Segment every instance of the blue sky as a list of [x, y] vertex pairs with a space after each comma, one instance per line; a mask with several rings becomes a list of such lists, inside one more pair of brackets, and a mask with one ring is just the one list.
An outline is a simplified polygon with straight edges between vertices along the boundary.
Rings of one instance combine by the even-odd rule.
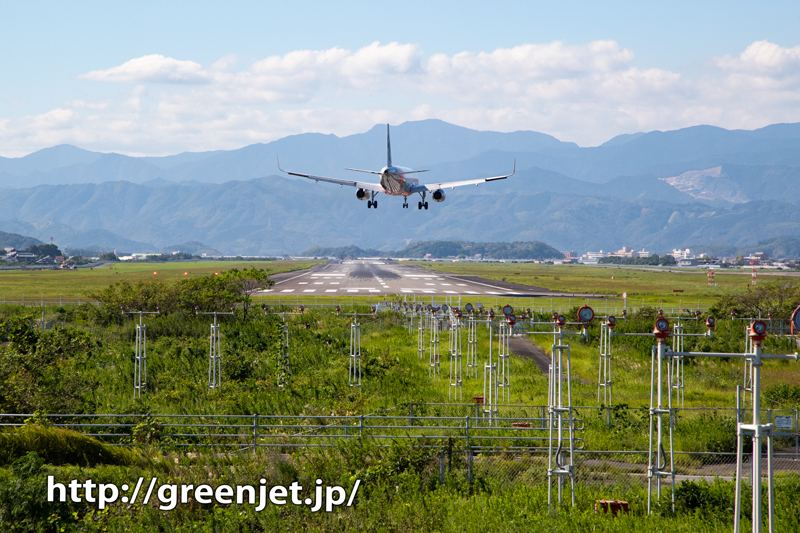
[[596, 145], [620, 133], [678, 128], [703, 123], [748, 130], [774, 122], [800, 122], [800, 2], [601, 2], [313, 2], [205, 3], [201, 2], [76, 2], [1, 3], [0, 8], [0, 156], [20, 156], [54, 144], [68, 143], [94, 150], [156, 155], [192, 150], [229, 149], [310, 130], [345, 135], [367, 130], [374, 123], [436, 118], [478, 129], [540, 131], [583, 145]]

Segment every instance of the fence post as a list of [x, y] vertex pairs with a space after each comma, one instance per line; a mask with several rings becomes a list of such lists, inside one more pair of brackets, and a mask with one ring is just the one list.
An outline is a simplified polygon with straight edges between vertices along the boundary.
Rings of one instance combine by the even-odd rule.
[[257, 449], [258, 443], [258, 415], [254, 413], [253, 418], [253, 453], [255, 454]]
[[360, 414], [359, 419], [359, 423], [360, 423], [359, 427], [360, 447], [363, 448], [363, 424], [364, 416]]
[[470, 437], [469, 433], [470, 425], [470, 418], [468, 415], [466, 418], [466, 447], [469, 448], [470, 446]]
[[441, 450], [440, 453], [440, 480], [439, 478], [440, 485], [443, 485], [445, 480], [445, 457], [444, 450]]

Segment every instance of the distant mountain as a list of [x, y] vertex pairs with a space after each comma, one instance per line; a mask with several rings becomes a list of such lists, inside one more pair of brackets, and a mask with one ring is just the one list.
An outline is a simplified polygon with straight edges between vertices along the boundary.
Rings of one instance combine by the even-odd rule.
[[[696, 202], [682, 203], [648, 199], [622, 199], [594, 195], [588, 186], [585, 195], [518, 189], [513, 181], [449, 191], [445, 203], [430, 203], [430, 210], [402, 209], [399, 199], [382, 198], [380, 210], [369, 209], [356, 200], [353, 187], [345, 189], [307, 180], [300, 181], [274, 177], [217, 184], [170, 185], [151, 187], [124, 182], [51, 186], [6, 190], [0, 196], [0, 230], [47, 239], [52, 235], [61, 246], [98, 249], [118, 248], [128, 251], [154, 251], [172, 247], [175, 243], [196, 241], [227, 254], [267, 255], [300, 252], [314, 246], [333, 247], [356, 245], [363, 249], [402, 250], [408, 241], [467, 240], [474, 242], [546, 242], [560, 250], [606, 250], [630, 246], [662, 253], [675, 247], [701, 243], [724, 243], [735, 246], [749, 245], [774, 236], [800, 235], [800, 209], [793, 204], [771, 200], [759, 200], [723, 207]], [[542, 189], [547, 183], [546, 174], [531, 178]]]
[[479, 255], [483, 258], [504, 259], [548, 259], [563, 258], [563, 254], [558, 250], [542, 242], [500, 242], [480, 243], [460, 241], [425, 241], [411, 244], [403, 249], [393, 253], [394, 256], [401, 257], [422, 258], [429, 254], [434, 258], [442, 258], [463, 256], [468, 257]]
[[701, 244], [689, 246], [697, 253], [705, 253], [717, 257], [735, 257], [739, 255], [747, 256], [757, 252], [763, 252], [768, 254], [772, 258], [800, 258], [800, 240], [793, 237], [778, 237], [761, 241], [757, 244], [742, 246], [732, 246], [724, 244], [714, 245]]
[[32, 237], [28, 237], [14, 233], [9, 233], [0, 231], [0, 250], [7, 247], [13, 247], [18, 250], [24, 250], [30, 246], [44, 244], [43, 242]]
[[174, 252], [181, 252], [195, 255], [220, 256], [224, 254], [197, 241], [184, 242], [186, 243], [165, 246], [159, 251], [163, 254], [170, 254]]
[[[516, 156], [519, 171], [534, 167], [585, 182], [603, 184], [622, 176], [650, 176], [654, 179], [677, 176], [685, 172], [709, 169], [722, 165], [800, 167], [800, 124], [778, 124], [751, 131], [699, 126], [664, 132], [658, 131], [617, 136], [598, 147], [583, 148], [541, 133], [526, 131], [503, 133], [472, 130], [435, 120], [402, 123], [392, 128], [393, 161], [416, 168], [435, 167], [436, 172], [428, 175], [431, 181], [447, 181], [480, 173], [478, 168], [460, 163], [494, 152], [491, 168], [479, 163], [480, 171], [505, 172]], [[164, 157], [132, 157], [116, 154], [100, 154], [65, 145], [49, 148], [21, 158], [0, 158], [0, 187], [12, 188], [46, 184], [98, 183], [117, 180], [139, 183], [160, 179], [169, 182], [195, 181], [213, 183], [260, 178], [276, 172], [276, 156], [280, 156], [283, 166], [290, 169], [342, 177], [350, 174], [344, 167], [378, 169], [385, 165], [385, 125], [377, 125], [367, 132], [343, 137], [311, 133], [291, 136], [266, 144], [254, 144], [237, 150], [187, 153]]]
[[317, 247], [309, 248], [298, 255], [305, 257], [335, 257], [341, 259], [367, 257], [375, 257], [386, 256], [390, 252], [384, 252], [374, 249], [362, 249], [357, 246], [352, 245], [340, 247]]
[[423, 212], [402, 209], [400, 200], [380, 197], [381, 210], [369, 210], [354, 198], [354, 190], [277, 174], [276, 155], [284, 168], [362, 180], [376, 177], [344, 171], [344, 167], [379, 169], [385, 164], [386, 125], [378, 125], [363, 133], [340, 138], [334, 135], [304, 134], [233, 150], [138, 158], [115, 154], [100, 154], [62, 145], [14, 159], [0, 157], [0, 229], [45, 240], [54, 235], [63, 247], [152, 251], [202, 243], [216, 252], [256, 255], [294, 253], [316, 246], [328, 248], [355, 245], [361, 249], [400, 250], [410, 241], [547, 242], [561, 250], [593, 250], [629, 246], [661, 252], [693, 243], [748, 245], [774, 237], [800, 233], [800, 124], [778, 124], [751, 131], [700, 126], [673, 131], [621, 135], [597, 147], [585, 148], [531, 131], [504, 133], [474, 131], [435, 120], [404, 123], [392, 128], [393, 161], [431, 172], [419, 175], [423, 184], [490, 176], [509, 172], [515, 158], [517, 174], [506, 181], [446, 191], [446, 201]]

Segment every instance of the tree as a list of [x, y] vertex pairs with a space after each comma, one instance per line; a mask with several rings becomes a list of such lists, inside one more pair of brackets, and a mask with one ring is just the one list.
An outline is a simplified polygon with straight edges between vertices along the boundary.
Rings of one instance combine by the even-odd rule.
[[274, 284], [274, 281], [268, 279], [268, 271], [264, 269], [258, 269], [254, 267], [241, 271], [235, 268], [227, 271], [219, 276], [222, 280], [236, 295], [235, 301], [243, 304], [243, 319], [247, 320], [247, 312], [251, 305], [251, 293], [257, 290], [262, 290]]
[[61, 251], [56, 245], [52, 244], [42, 244], [38, 245], [32, 245], [27, 248], [27, 251], [37, 254], [37, 257], [40, 258], [49, 255], [52, 257], [60, 256], [64, 254]]
[[99, 260], [102, 261], [120, 261], [120, 259], [112, 252], [108, 252], [100, 255]]

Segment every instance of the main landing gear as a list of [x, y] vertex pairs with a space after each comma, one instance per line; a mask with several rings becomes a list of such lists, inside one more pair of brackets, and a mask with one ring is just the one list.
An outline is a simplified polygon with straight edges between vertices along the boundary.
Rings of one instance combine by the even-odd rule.
[[372, 192], [372, 199], [368, 201], [368, 208], [373, 208], [373, 206], [376, 210], [378, 206], [378, 201], [374, 199], [376, 194], [376, 192]]
[[426, 210], [428, 209], [428, 204], [426, 200], [425, 199], [426, 193], [422, 191], [421, 195], [422, 197], [422, 201], [418, 202], [418, 210], [422, 210], [424, 206], [425, 211]]
[[402, 207], [406, 209], [408, 208], [408, 203], [407, 196], [405, 196], [404, 199], [404, 203]]

